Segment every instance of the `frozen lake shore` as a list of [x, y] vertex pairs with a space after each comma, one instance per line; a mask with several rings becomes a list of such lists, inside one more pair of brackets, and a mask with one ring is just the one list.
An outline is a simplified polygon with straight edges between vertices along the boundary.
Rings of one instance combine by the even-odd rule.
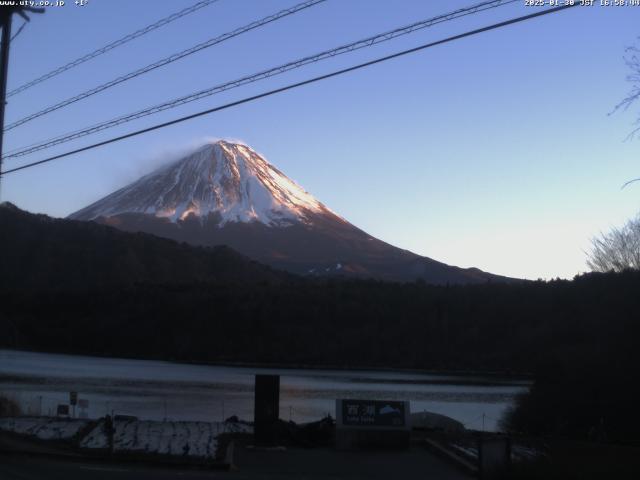
[[222, 421], [232, 415], [247, 419], [253, 419], [253, 376], [258, 373], [272, 373], [281, 375], [280, 418], [301, 423], [318, 420], [328, 414], [335, 415], [335, 398], [351, 398], [409, 400], [413, 412], [426, 410], [447, 415], [461, 422], [468, 428], [482, 429], [483, 415], [485, 430], [495, 430], [499, 419], [517, 395], [529, 387], [526, 381], [477, 376], [434, 375], [380, 371], [279, 369], [178, 364], [168, 362], [79, 356], [0, 350], [0, 391], [14, 398], [27, 414], [38, 415], [54, 414], [58, 404], [69, 404], [69, 391], [78, 391], [79, 398], [89, 402], [85, 412], [88, 418], [97, 418], [109, 413], [134, 415], [145, 420], [199, 421], [208, 422]]

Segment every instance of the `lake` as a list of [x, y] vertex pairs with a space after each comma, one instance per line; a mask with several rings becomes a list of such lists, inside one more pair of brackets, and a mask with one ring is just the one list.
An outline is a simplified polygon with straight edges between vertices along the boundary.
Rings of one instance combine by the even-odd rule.
[[157, 419], [215, 421], [234, 415], [247, 420], [253, 420], [253, 385], [255, 373], [281, 374], [280, 417], [285, 420], [304, 422], [317, 420], [329, 413], [335, 417], [335, 398], [410, 400], [412, 412], [429, 411], [447, 415], [474, 429], [497, 430], [500, 416], [512, 405], [516, 395], [527, 390], [531, 382], [490, 376], [425, 374], [387, 371], [263, 368], [180, 364], [168, 362], [80, 356], [0, 350], [0, 392], [13, 398], [30, 414], [55, 414], [57, 404], [69, 403], [69, 391], [77, 391], [79, 399], [88, 400], [88, 408], [84, 412], [91, 418], [102, 416], [107, 412], [134, 415], [142, 419]]

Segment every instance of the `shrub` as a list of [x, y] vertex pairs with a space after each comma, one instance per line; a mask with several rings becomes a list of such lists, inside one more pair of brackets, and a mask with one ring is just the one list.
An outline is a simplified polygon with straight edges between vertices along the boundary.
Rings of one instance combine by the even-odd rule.
[[17, 416], [21, 414], [21, 410], [19, 405], [14, 399], [10, 398], [6, 395], [0, 394], [0, 417]]

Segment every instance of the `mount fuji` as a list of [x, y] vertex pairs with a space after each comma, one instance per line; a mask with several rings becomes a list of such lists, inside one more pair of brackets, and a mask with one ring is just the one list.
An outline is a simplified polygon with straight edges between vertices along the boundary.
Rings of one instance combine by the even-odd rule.
[[321, 203], [255, 151], [246, 145], [221, 140], [207, 144], [181, 159], [160, 168], [96, 202], [70, 215], [70, 219], [92, 221], [110, 225], [126, 231], [141, 231], [195, 245], [227, 245], [249, 257], [274, 267], [305, 275], [336, 275], [397, 281], [413, 281], [420, 279], [433, 284], [462, 284], [512, 280], [475, 269], [454, 267], [395, 247], [377, 239], [359, 229]]

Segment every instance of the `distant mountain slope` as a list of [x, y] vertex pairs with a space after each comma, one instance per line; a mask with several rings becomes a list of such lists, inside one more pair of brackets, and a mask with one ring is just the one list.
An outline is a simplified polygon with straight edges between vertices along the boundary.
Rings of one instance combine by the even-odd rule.
[[8, 202], [0, 205], [0, 244], [3, 248], [3, 253], [0, 257], [0, 288], [15, 290], [26, 288], [39, 289], [93, 288], [116, 285], [124, 286], [142, 283], [176, 284], [201, 282], [252, 283], [264, 281], [278, 281], [288, 276], [283, 272], [277, 272], [246, 258], [227, 247], [204, 248], [181, 244], [144, 233], [126, 233], [110, 227], [94, 223], [51, 218], [45, 215], [36, 215], [23, 211]]
[[396, 281], [413, 281], [421, 279], [434, 284], [456, 283], [461, 284], [512, 280], [473, 268], [465, 269], [448, 265], [387, 244], [359, 229], [329, 209], [248, 146], [223, 140], [206, 145], [178, 161], [162, 167], [127, 186], [70, 215], [71, 219], [92, 220], [132, 232], [142, 231], [196, 245], [227, 245], [262, 263], [303, 275], [338, 275]]

